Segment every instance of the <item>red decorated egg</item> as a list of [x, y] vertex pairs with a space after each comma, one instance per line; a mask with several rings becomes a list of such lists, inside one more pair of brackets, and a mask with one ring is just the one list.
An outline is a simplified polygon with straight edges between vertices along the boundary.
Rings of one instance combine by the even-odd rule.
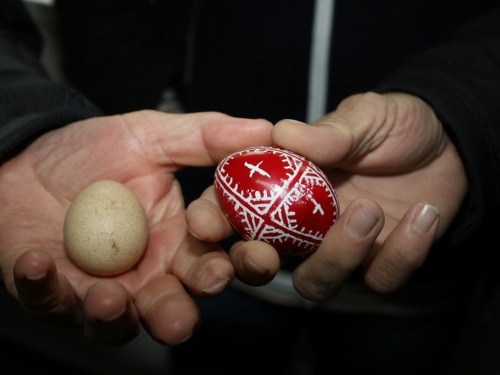
[[253, 147], [234, 153], [220, 162], [215, 173], [215, 188], [221, 208], [229, 221], [241, 236], [247, 240], [259, 240], [271, 244], [280, 254], [299, 255], [312, 253], [318, 248], [326, 233], [338, 218], [339, 213], [338, 198], [329, 180], [322, 170], [305, 158], [287, 150], [270, 147]]

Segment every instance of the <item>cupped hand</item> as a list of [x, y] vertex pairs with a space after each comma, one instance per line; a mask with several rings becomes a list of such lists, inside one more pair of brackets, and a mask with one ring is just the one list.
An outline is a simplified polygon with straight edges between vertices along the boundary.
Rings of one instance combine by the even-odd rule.
[[[326, 235], [319, 249], [300, 264], [293, 272], [294, 286], [303, 296], [312, 300], [325, 300], [338, 293], [353, 271], [362, 266], [366, 285], [379, 292], [391, 292], [403, 286], [426, 259], [434, 241], [447, 230], [460, 208], [467, 190], [467, 180], [461, 159], [431, 107], [421, 99], [404, 93], [377, 94], [367, 93], [352, 96], [344, 100], [334, 112], [330, 113], [310, 126], [296, 121], [284, 120], [275, 125], [272, 135], [274, 145], [293, 151], [306, 157], [322, 168], [329, 176], [340, 200], [341, 216]], [[273, 278], [280, 266], [280, 260], [270, 245], [256, 241], [236, 243], [229, 253], [239, 278], [251, 285], [264, 284]], [[229, 235], [233, 230], [217, 209], [217, 201], [211, 188], [199, 200], [192, 203], [187, 212], [190, 229], [197, 237], [213, 241]], [[211, 219], [210, 234], [201, 223]]]
[[[227, 255], [218, 245], [200, 241], [188, 234], [181, 189], [174, 174], [185, 166], [206, 166], [215, 164], [229, 154], [245, 147], [270, 144], [272, 125], [266, 121], [233, 118], [219, 113], [169, 114], [153, 111], [141, 111], [123, 115], [88, 119], [44, 134], [23, 151], [0, 167], [0, 264], [3, 281], [11, 294], [18, 299], [28, 313], [42, 320], [60, 324], [82, 324], [89, 339], [103, 345], [117, 346], [130, 340], [138, 333], [140, 321], [155, 340], [168, 344], [176, 344], [189, 338], [199, 323], [199, 311], [191, 296], [210, 297], [223, 291], [231, 282], [235, 273]], [[68, 207], [80, 191], [89, 184], [102, 179], [114, 180], [124, 184], [136, 194], [146, 211], [149, 223], [149, 241], [144, 255], [132, 269], [113, 277], [98, 277], [82, 271], [68, 258], [63, 241], [63, 222]]]

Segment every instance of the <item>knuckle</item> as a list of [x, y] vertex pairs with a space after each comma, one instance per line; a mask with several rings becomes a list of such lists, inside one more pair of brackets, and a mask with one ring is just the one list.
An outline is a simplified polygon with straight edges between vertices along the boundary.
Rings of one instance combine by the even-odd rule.
[[400, 288], [408, 278], [419, 265], [415, 261], [407, 252], [400, 248], [394, 248], [388, 254], [372, 264], [372, 266], [365, 276], [366, 283], [373, 289], [379, 292], [385, 293], [392, 292]]

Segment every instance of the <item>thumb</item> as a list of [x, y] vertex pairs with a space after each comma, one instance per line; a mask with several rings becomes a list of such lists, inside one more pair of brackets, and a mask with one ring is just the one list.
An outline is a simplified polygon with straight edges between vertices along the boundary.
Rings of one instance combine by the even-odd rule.
[[[167, 114], [150, 110], [147, 114], [149, 116], [147, 125], [156, 124], [154, 128], [142, 126], [138, 131], [145, 135], [141, 138], [149, 142], [155, 129], [162, 152], [167, 155], [169, 160], [178, 165], [187, 166], [207, 166], [216, 164], [225, 157], [230, 154], [250, 146], [265, 146], [271, 144], [271, 135], [272, 123], [262, 119], [255, 119], [237, 118], [217, 112], [204, 112], [184, 114]], [[137, 117], [137, 113], [132, 113], [128, 115]], [[140, 121], [131, 121], [137, 125]]]
[[316, 163], [325, 170], [341, 166], [344, 170], [369, 173], [386, 173], [403, 172], [423, 165], [434, 159], [442, 151], [445, 144], [444, 131], [432, 108], [422, 100], [409, 94], [399, 93], [378, 94], [370, 92], [351, 96], [342, 101], [336, 110], [328, 114], [310, 126], [288, 120], [284, 120], [277, 124], [272, 134], [274, 144], [298, 153]]
[[298, 153], [314, 162], [324, 169], [329, 169], [339, 165], [348, 163], [361, 157], [374, 148], [383, 140], [389, 130], [386, 125], [390, 109], [390, 102], [381, 95], [373, 93], [365, 93], [351, 96], [342, 101], [334, 112], [329, 113], [311, 125], [292, 120], [282, 120], [275, 125], [272, 134], [273, 141], [275, 145]]

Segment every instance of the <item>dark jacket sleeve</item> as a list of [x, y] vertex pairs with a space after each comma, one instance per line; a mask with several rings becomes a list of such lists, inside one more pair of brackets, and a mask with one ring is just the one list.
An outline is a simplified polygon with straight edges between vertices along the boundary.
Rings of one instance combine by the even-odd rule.
[[187, 33], [191, 10], [191, 0], [148, 1], [138, 0], [56, 0], [54, 8], [57, 16], [61, 40], [62, 63], [65, 75], [84, 95], [101, 108], [106, 115], [129, 112], [147, 108], [154, 109], [158, 105], [161, 94], [167, 87], [179, 87], [185, 51]]
[[77, 91], [70, 87], [58, 83], [50, 79], [44, 70], [39, 59], [42, 48], [42, 41], [37, 29], [27, 13], [23, 3], [17, 0], [1, 0], [0, 5], [0, 163], [12, 153], [18, 150], [35, 137], [46, 131], [80, 120], [101, 115], [100, 111]]
[[413, 57], [379, 87], [378, 92], [399, 91], [410, 93], [420, 97], [431, 105], [442, 122], [459, 152], [464, 163], [469, 182], [469, 192], [461, 213], [452, 227], [450, 235], [455, 243], [467, 237], [485, 223], [486, 218], [499, 208], [500, 202], [500, 7], [497, 7], [448, 36], [442, 44]]

